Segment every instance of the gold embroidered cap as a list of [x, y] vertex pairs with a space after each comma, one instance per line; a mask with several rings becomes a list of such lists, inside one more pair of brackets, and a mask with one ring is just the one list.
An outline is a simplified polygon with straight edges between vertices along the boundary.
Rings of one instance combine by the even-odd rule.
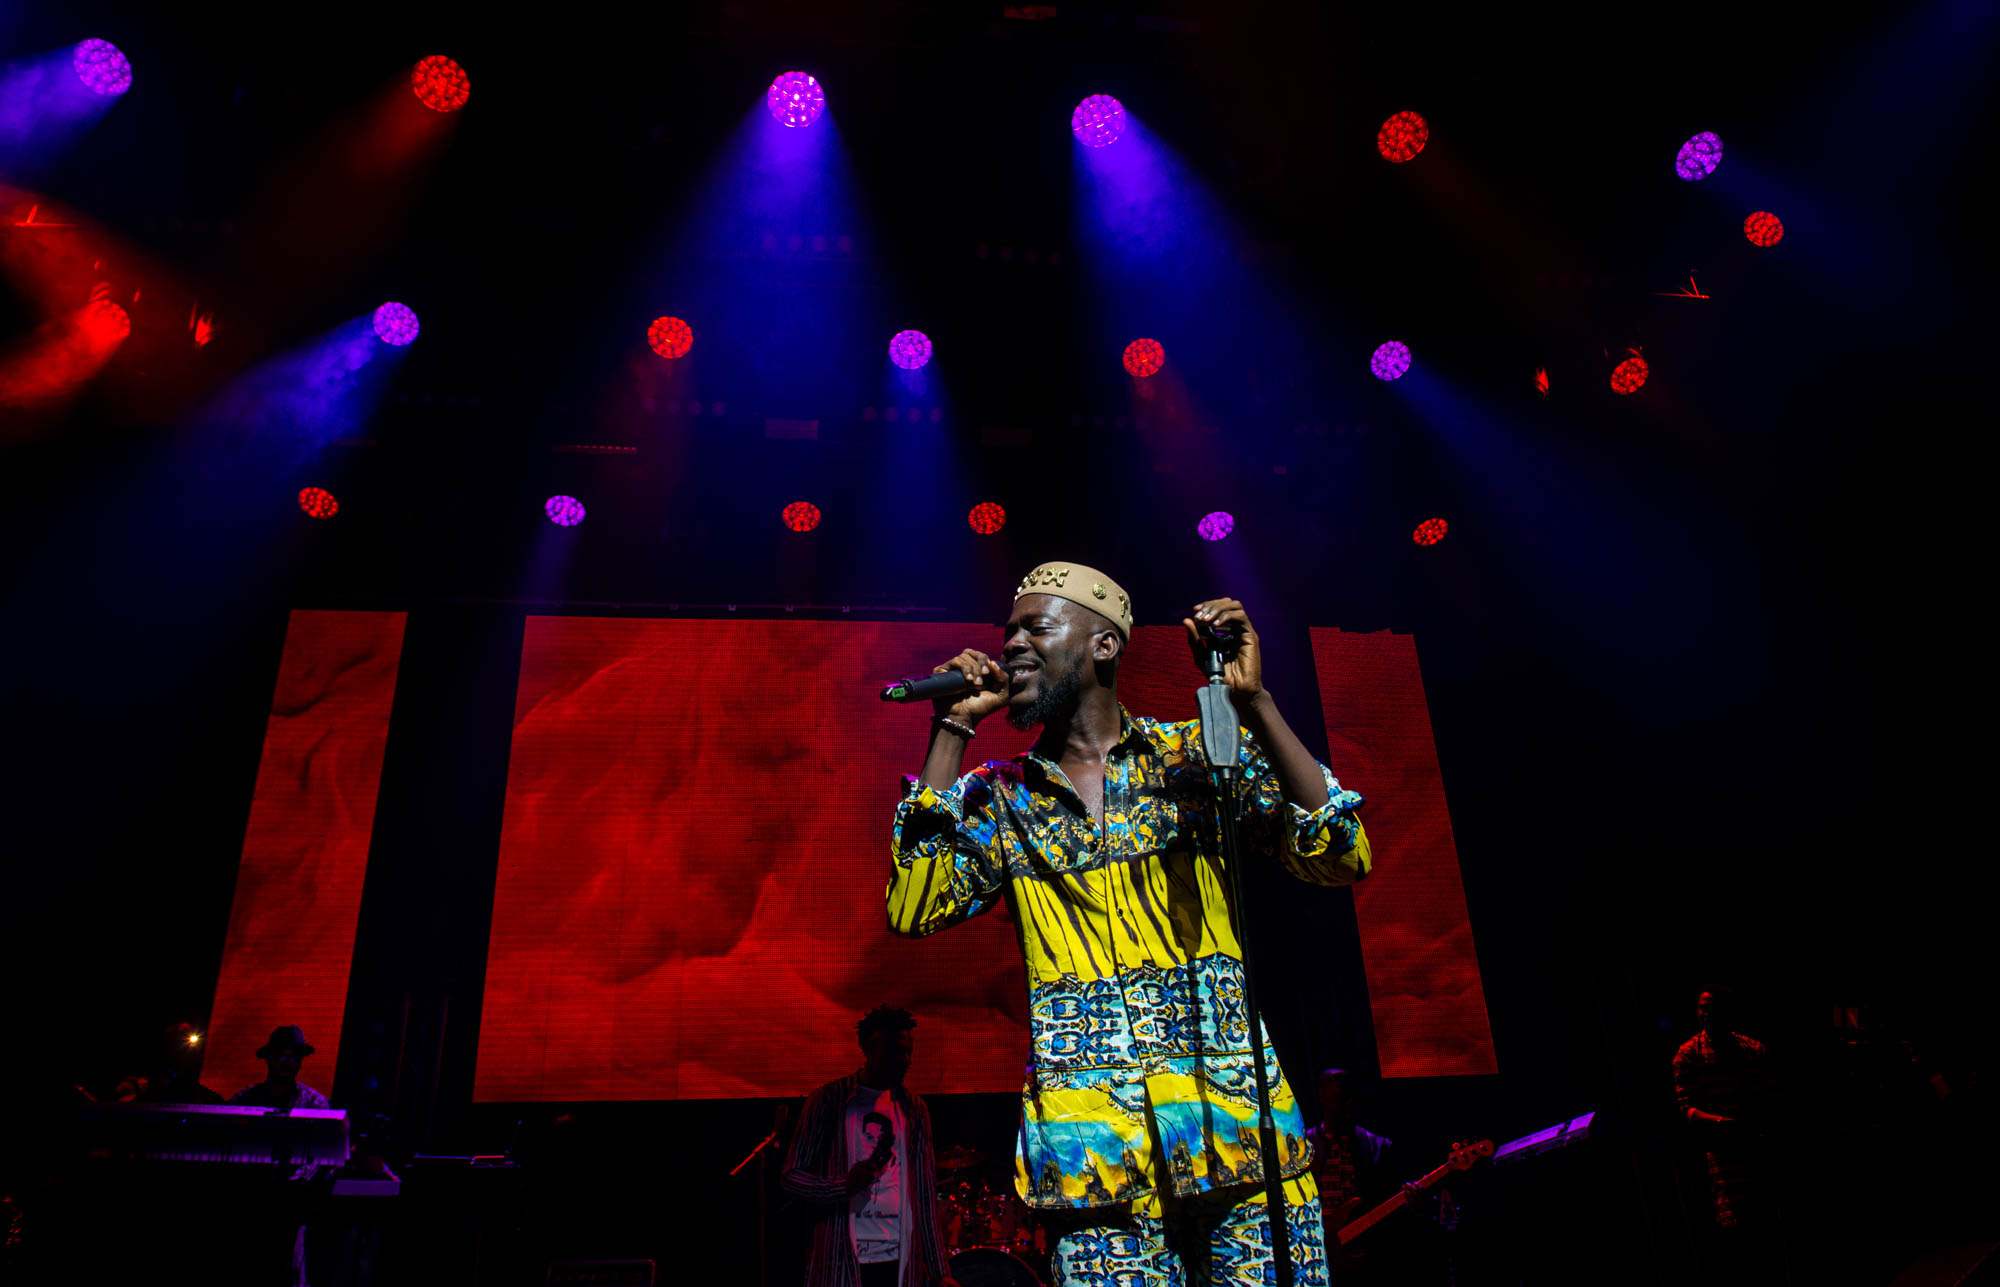
[[1133, 619], [1130, 599], [1122, 587], [1101, 572], [1079, 564], [1048, 562], [1037, 566], [1024, 577], [1017, 588], [1016, 600], [1028, 594], [1040, 593], [1068, 600], [1089, 608], [1108, 619], [1129, 642]]

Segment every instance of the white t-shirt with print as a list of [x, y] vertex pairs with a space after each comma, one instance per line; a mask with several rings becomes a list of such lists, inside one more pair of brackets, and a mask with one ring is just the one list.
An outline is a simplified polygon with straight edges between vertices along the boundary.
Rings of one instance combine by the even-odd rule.
[[847, 1156], [855, 1165], [870, 1157], [876, 1149], [884, 1118], [893, 1132], [890, 1156], [870, 1187], [850, 1196], [850, 1231], [859, 1263], [870, 1264], [899, 1261], [901, 1249], [903, 1153], [906, 1136], [904, 1116], [891, 1091], [860, 1086], [846, 1105]]

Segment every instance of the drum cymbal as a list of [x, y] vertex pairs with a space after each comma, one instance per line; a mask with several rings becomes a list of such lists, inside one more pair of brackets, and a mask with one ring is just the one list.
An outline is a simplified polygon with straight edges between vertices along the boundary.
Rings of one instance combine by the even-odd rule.
[[936, 1164], [939, 1170], [956, 1170], [978, 1165], [983, 1159], [983, 1153], [964, 1145], [956, 1145], [939, 1151], [936, 1156]]

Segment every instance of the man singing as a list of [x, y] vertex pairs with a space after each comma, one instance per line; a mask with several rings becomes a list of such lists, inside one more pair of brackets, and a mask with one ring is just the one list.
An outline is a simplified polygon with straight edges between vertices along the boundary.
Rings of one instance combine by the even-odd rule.
[[[1010, 898], [1018, 918], [1030, 992], [1031, 1047], [1016, 1154], [1016, 1189], [1058, 1232], [1053, 1262], [1058, 1283], [1265, 1283], [1275, 1278], [1258, 1136], [1258, 1113], [1238, 935], [1218, 828], [1218, 806], [1196, 722], [1170, 724], [1128, 714], [1116, 699], [1116, 675], [1133, 624], [1129, 596], [1105, 574], [1074, 563], [1043, 563], [1021, 581], [998, 661], [973, 648], [943, 664], [975, 682], [974, 692], [937, 702], [926, 762], [896, 810], [887, 901], [891, 929], [915, 937], [943, 930]], [[1207, 629], [1235, 639], [1224, 673], [1241, 721], [1240, 833], [1246, 855], [1273, 855], [1296, 878], [1321, 884], [1351, 884], [1369, 871], [1369, 846], [1354, 812], [1363, 802], [1307, 753], [1262, 685], [1261, 644], [1240, 602], [1214, 598], [1183, 619], [1193, 648]], [[1299, 1108], [1263, 1032], [1297, 1283], [1326, 1283], [1321, 1215]], [[978, 721], [1004, 707], [1015, 726], [1042, 728], [1031, 752], [957, 775]]]

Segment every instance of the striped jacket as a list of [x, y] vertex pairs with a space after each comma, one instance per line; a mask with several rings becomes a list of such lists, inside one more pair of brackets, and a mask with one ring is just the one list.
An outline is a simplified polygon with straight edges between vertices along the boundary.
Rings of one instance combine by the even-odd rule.
[[[784, 1191], [812, 1206], [814, 1219], [806, 1287], [860, 1287], [859, 1267], [849, 1229], [850, 1200], [844, 1178], [856, 1159], [848, 1157], [845, 1108], [861, 1084], [858, 1072], [823, 1085], [808, 1096], [779, 1181]], [[904, 1179], [902, 1287], [931, 1287], [946, 1274], [936, 1206], [937, 1183], [930, 1120], [925, 1102], [902, 1086], [891, 1092], [902, 1109], [908, 1138], [900, 1146]]]

